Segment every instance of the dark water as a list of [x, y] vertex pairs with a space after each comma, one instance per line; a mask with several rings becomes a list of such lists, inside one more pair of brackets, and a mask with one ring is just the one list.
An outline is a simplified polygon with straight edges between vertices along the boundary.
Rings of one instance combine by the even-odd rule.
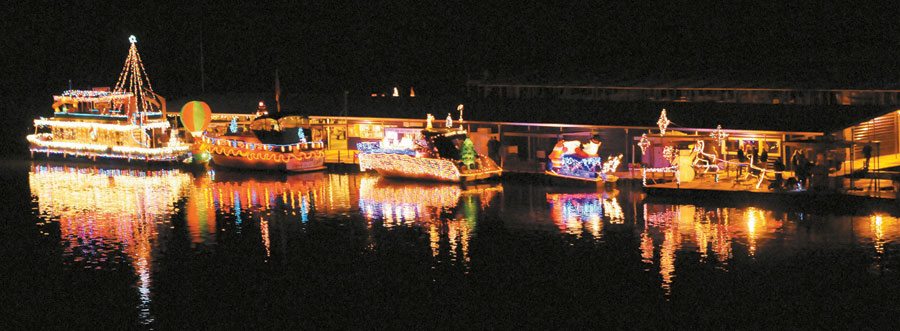
[[357, 328], [566, 327], [592, 328], [755, 327], [876, 328], [894, 325], [900, 315], [900, 220], [886, 212], [864, 209], [852, 215], [822, 215], [815, 212], [747, 206], [685, 205], [646, 202], [642, 192], [623, 183], [603, 190], [549, 184], [537, 177], [469, 187], [388, 181], [371, 174], [319, 173], [285, 176], [121, 170], [43, 163], [6, 162], [0, 170], [5, 186], [1, 237], [3, 244], [3, 325], [8, 327], [193, 329], [251, 327]]

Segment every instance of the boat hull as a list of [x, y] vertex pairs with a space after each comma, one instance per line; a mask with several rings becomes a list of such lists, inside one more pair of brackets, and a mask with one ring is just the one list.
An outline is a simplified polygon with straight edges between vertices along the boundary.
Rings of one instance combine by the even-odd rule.
[[566, 175], [555, 172], [551, 170], [547, 170], [544, 174], [555, 177], [560, 178], [577, 181], [597, 183], [614, 183], [618, 181], [618, 177], [614, 175], [608, 175], [605, 180], [599, 176], [593, 178], [589, 178], [574, 176]]
[[492, 164], [485, 170], [468, 170], [462, 171], [451, 161], [445, 159], [423, 158], [400, 154], [392, 154], [372, 153], [372, 154], [359, 154], [361, 170], [373, 169], [384, 177], [432, 181], [459, 183], [478, 181], [502, 176], [502, 169]]
[[85, 162], [108, 163], [143, 163], [166, 164], [177, 163], [187, 158], [188, 152], [188, 147], [170, 148], [141, 148], [121, 146], [84, 145], [90, 148], [81, 147], [82, 149], [68, 146], [75, 144], [63, 143], [56, 143], [51, 140], [42, 139], [43, 137], [32, 135], [28, 137], [30, 150], [32, 158], [43, 158], [59, 160], [71, 160]]
[[251, 159], [246, 157], [220, 154], [212, 154], [212, 160], [214, 165], [239, 169], [266, 170], [273, 170], [291, 172], [306, 172], [322, 170], [326, 168], [324, 162], [324, 157], [314, 157], [302, 160], [295, 159], [285, 162], [272, 160], [256, 159]]

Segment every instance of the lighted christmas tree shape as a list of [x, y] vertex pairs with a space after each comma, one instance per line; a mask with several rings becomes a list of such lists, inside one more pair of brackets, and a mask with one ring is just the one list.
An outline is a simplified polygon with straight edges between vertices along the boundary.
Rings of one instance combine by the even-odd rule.
[[232, 133], [237, 133], [238, 129], [237, 117], [233, 117], [229, 125], [229, 131]]
[[298, 137], [300, 142], [305, 143], [306, 143], [306, 137], [303, 129], [301, 128], [299, 128], [298, 131]]
[[146, 112], [159, 111], [161, 107], [156, 95], [153, 91], [148, 74], [147, 75], [136, 46], [136, 37], [133, 35], [129, 37], [131, 45], [124, 65], [116, 84], [113, 92], [121, 94], [130, 93], [134, 95], [133, 103], [130, 105], [133, 112]]
[[468, 138], [462, 143], [461, 154], [461, 159], [463, 164], [470, 168], [475, 162], [476, 153], [474, 147], [474, 143]]

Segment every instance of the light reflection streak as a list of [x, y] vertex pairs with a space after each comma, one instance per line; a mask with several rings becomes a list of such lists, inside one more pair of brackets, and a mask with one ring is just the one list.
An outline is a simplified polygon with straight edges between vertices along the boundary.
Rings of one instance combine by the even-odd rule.
[[[644, 228], [640, 235], [640, 250], [642, 261], [651, 265], [657, 256], [662, 289], [666, 295], [671, 295], [671, 287], [677, 273], [675, 266], [678, 251], [698, 252], [701, 263], [716, 263], [724, 268], [733, 257], [734, 238], [746, 239], [747, 254], [755, 257], [764, 241], [774, 238], [775, 233], [782, 231], [783, 221], [775, 218], [771, 214], [756, 208], [737, 209], [733, 208], [719, 208], [712, 210], [690, 205], [654, 205], [645, 203], [643, 207]], [[737, 226], [729, 223], [730, 214], [736, 214], [745, 221]], [[658, 243], [659, 255], [654, 255], [656, 242]]]
[[873, 242], [876, 253], [880, 254], [884, 254], [884, 221], [882, 215], [871, 215], [871, 227], [873, 230]]
[[620, 204], [615, 196], [619, 194], [617, 190], [586, 193], [547, 193], [546, 198], [550, 206], [550, 212], [551, 218], [561, 232], [580, 236], [585, 233], [597, 238], [601, 237], [604, 218], [611, 224], [624, 224], [624, 215]]
[[[360, 178], [359, 195], [359, 210], [370, 223], [389, 228], [399, 226], [420, 226], [427, 230], [432, 257], [437, 258], [446, 257], [455, 262], [469, 263], [468, 243], [472, 236], [479, 207], [483, 208], [489, 205], [491, 200], [502, 190], [502, 186], [484, 184], [464, 188], [455, 184], [400, 182], [394, 182], [378, 177], [367, 177]], [[463, 199], [460, 213], [455, 210]], [[476, 196], [481, 204], [476, 204]]]
[[185, 192], [191, 180], [190, 175], [176, 171], [149, 171], [106, 169], [83, 167], [33, 165], [29, 175], [31, 194], [37, 198], [39, 215], [47, 221], [58, 221], [61, 239], [65, 246], [63, 252], [66, 264], [82, 266], [87, 269], [103, 269], [117, 251], [123, 251], [129, 259], [138, 278], [136, 285], [140, 301], [139, 308], [139, 320], [145, 324], [152, 323], [154, 319], [150, 312], [151, 265], [153, 245], [158, 235], [157, 223], [167, 223], [174, 210], [174, 205]]

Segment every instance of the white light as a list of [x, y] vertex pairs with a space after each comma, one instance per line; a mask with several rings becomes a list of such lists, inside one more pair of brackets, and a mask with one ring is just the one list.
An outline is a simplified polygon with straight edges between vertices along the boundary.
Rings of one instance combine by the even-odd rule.
[[671, 123], [671, 121], [667, 118], [665, 109], [663, 109], [657, 122], [660, 131], [660, 135], [663, 136], [665, 135], [667, 128]]
[[134, 43], [136, 43], [136, 37], [133, 35], [132, 34], [129, 38], [129, 42], [133, 44]]
[[63, 121], [43, 119], [34, 119], [34, 125], [40, 127], [49, 126], [47, 127], [70, 128], [96, 128], [113, 131], [119, 131], [121, 132], [142, 129], [148, 129], [169, 128], [170, 126], [168, 121], [151, 122], [142, 126], [131, 124], [98, 123], [88, 122]]
[[186, 153], [190, 146], [184, 145], [180, 145], [157, 148], [134, 147], [126, 146], [114, 146], [99, 144], [89, 144], [74, 142], [64, 142], [43, 140], [51, 136], [48, 134], [33, 134], [26, 137], [29, 142], [37, 146], [58, 149], [65, 149], [77, 151], [94, 151], [98, 152], [110, 150], [117, 153], [130, 154], [155, 155], [177, 154]]

